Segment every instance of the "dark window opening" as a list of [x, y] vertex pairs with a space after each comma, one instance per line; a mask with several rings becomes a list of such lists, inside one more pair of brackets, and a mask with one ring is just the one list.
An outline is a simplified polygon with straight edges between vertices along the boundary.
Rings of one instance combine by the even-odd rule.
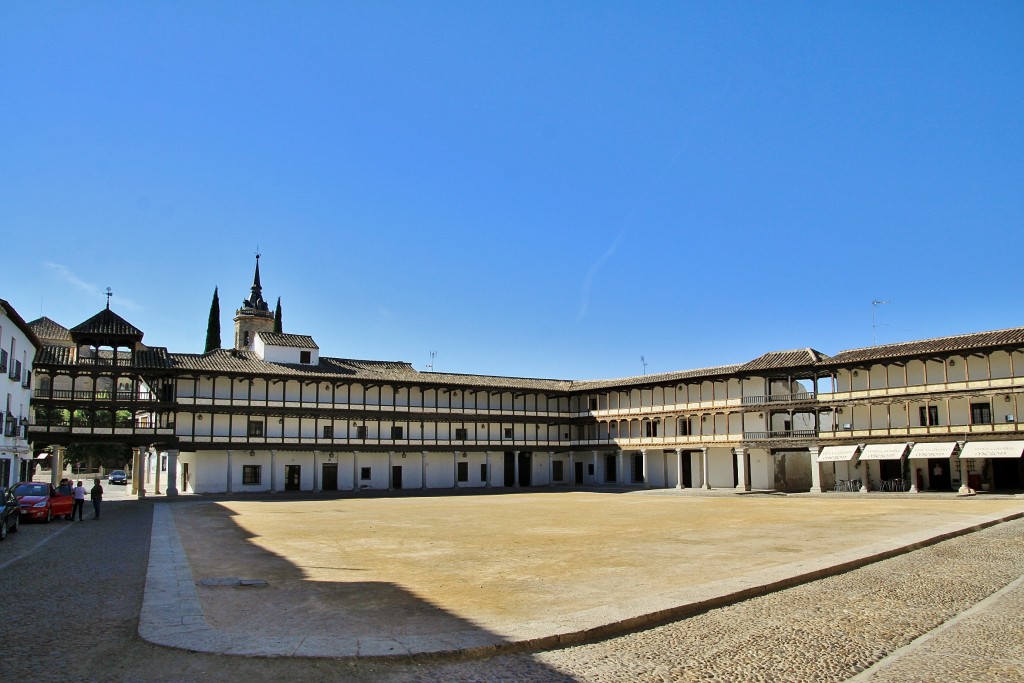
[[991, 413], [991, 407], [989, 403], [971, 403], [971, 420], [972, 424], [989, 424], [992, 422]]
[[242, 470], [242, 480], [243, 485], [259, 485], [261, 482], [261, 465], [243, 465]]
[[371, 467], [360, 467], [360, 479], [364, 481], [371, 479]]
[[938, 406], [921, 406], [919, 409], [919, 414], [920, 426], [933, 426], [939, 424]]

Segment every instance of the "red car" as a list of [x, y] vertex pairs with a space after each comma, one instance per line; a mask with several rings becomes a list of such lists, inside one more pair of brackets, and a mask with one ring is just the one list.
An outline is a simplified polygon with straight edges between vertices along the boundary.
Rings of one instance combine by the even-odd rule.
[[12, 491], [19, 502], [21, 517], [29, 519], [40, 519], [48, 522], [55, 517], [64, 516], [70, 520], [73, 506], [73, 495], [60, 493], [51, 484], [38, 482], [19, 482], [12, 487]]

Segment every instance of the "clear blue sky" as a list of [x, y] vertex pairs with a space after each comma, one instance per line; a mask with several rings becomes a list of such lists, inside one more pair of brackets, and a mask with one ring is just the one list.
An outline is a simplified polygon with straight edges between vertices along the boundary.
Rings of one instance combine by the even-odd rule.
[[230, 346], [233, 313], [247, 294], [258, 244], [266, 299], [282, 298], [285, 332], [312, 334], [324, 355], [409, 361], [422, 370], [435, 349], [437, 370], [557, 378], [609, 378], [649, 373], [747, 361], [766, 351], [810, 346], [827, 353], [872, 344], [872, 300], [878, 299], [875, 338], [882, 343], [1023, 325], [1020, 267], [1024, 238], [1024, 4], [1017, 2], [471, 2], [25, 2], [0, 6], [0, 232], [4, 236], [0, 291], [29, 320], [44, 314], [70, 327], [100, 310], [110, 285], [113, 309], [145, 331], [145, 342], [181, 352], [201, 352], [213, 287], [220, 287], [223, 341]]

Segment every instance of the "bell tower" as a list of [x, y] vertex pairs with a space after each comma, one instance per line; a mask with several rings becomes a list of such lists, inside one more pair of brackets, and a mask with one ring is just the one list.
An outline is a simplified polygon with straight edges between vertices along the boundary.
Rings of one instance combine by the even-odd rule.
[[274, 314], [270, 310], [267, 302], [263, 299], [260, 278], [259, 264], [260, 254], [257, 253], [255, 272], [250, 297], [242, 302], [242, 307], [236, 310], [236, 314], [234, 318], [235, 331], [234, 348], [240, 350], [252, 350], [255, 335], [258, 331], [273, 332], [274, 328]]

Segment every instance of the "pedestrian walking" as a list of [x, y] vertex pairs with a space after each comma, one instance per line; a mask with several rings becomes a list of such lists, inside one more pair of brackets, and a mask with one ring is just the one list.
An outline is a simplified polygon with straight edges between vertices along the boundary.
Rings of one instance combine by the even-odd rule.
[[73, 491], [74, 502], [73, 500], [72, 520], [74, 520], [77, 512], [78, 521], [83, 521], [83, 513], [86, 491], [81, 480], [79, 480]]
[[94, 486], [91, 488], [90, 493], [91, 500], [94, 508], [95, 515], [94, 519], [98, 520], [100, 517], [100, 509], [103, 493], [103, 489], [100, 483], [100, 479], [96, 478], [94, 481]]

